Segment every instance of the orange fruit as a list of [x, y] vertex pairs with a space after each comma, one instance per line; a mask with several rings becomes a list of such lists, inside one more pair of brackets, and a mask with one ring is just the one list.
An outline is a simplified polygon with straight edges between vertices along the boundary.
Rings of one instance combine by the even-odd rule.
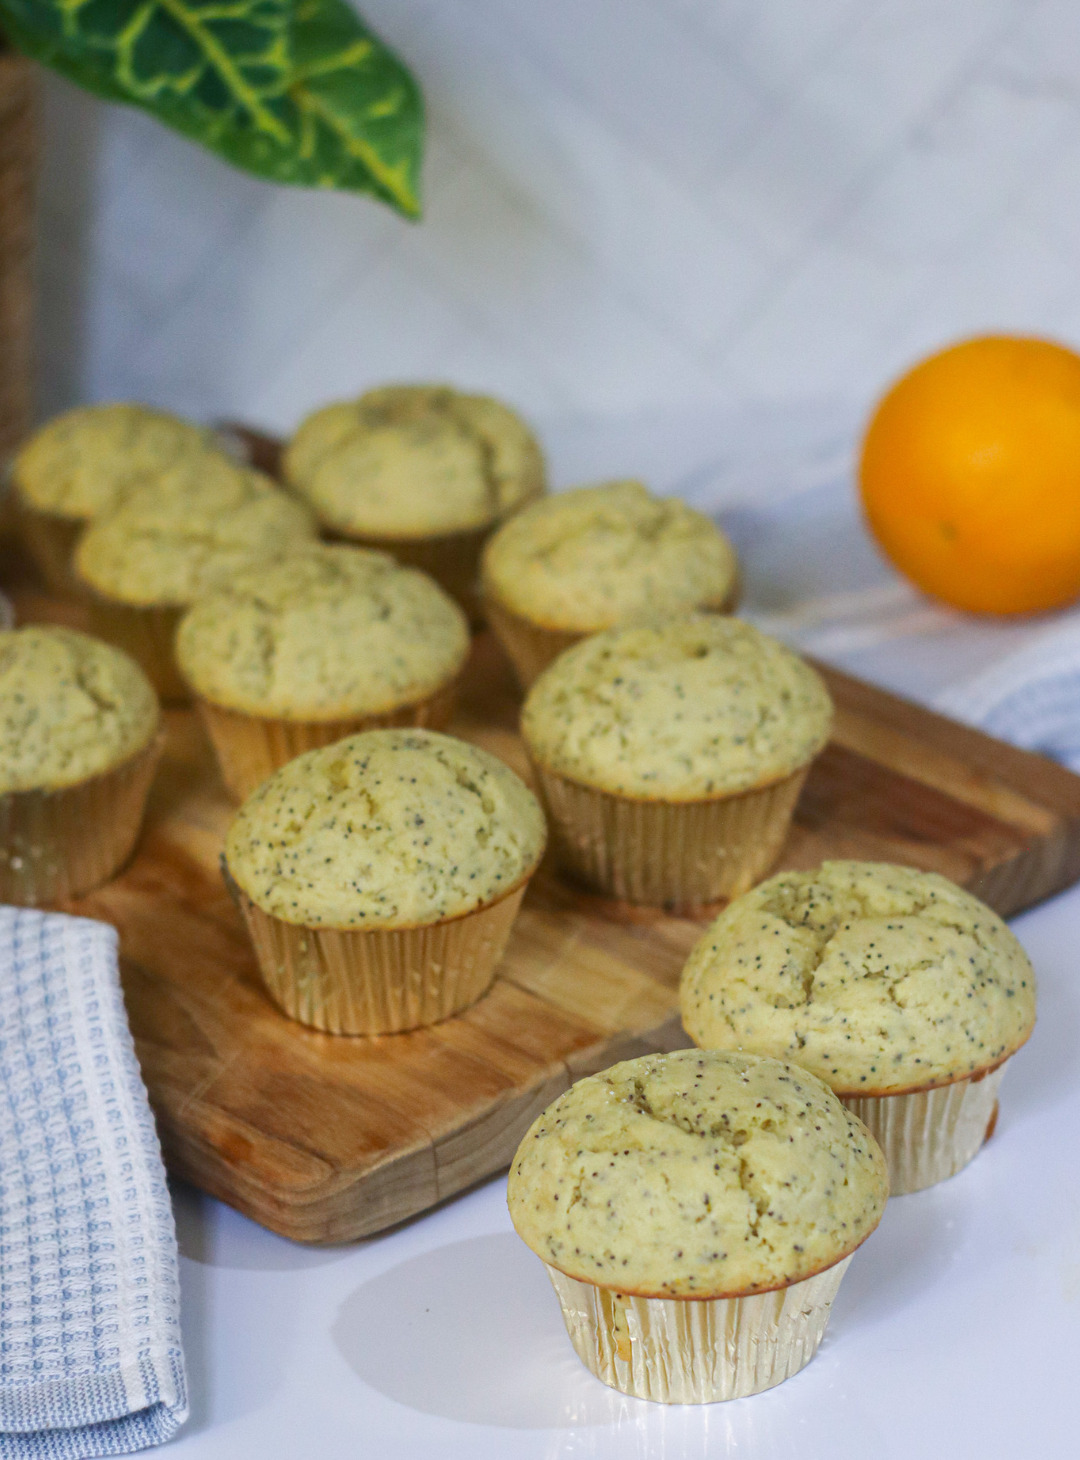
[[968, 340], [927, 358], [892, 386], [875, 410], [863, 443], [859, 473], [862, 501], [872, 533], [895, 566], [928, 593], [962, 609], [1001, 614], [1025, 613], [1058, 607], [1080, 595], [1080, 355], [1049, 341], [1020, 337], [987, 337]]

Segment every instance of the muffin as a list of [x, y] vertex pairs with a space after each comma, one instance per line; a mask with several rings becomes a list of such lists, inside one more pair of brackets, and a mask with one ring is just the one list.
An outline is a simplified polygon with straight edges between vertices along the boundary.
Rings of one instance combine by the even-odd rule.
[[184, 469], [164, 474], [155, 484], [134, 489], [118, 509], [90, 525], [81, 539], [75, 553], [75, 575], [89, 601], [92, 625], [101, 636], [119, 645], [137, 659], [163, 699], [182, 700], [190, 693], [175, 664], [173, 641], [182, 612], [200, 596], [228, 582], [243, 566], [280, 557], [316, 536], [316, 526], [307, 509], [258, 472], [238, 466], [222, 457], [209, 469], [191, 477]]
[[272, 772], [297, 755], [363, 730], [392, 725], [444, 727], [452, 714], [455, 684], [469, 651], [468, 625], [462, 610], [425, 573], [401, 566], [384, 553], [343, 546], [312, 545], [275, 563], [239, 570], [226, 585], [198, 601], [184, 616], [177, 635], [176, 654], [181, 673], [193, 689], [229, 791], [241, 801]]
[[710, 519], [677, 499], [653, 497], [641, 482], [626, 480], [579, 488], [533, 503], [502, 526], [487, 543], [482, 560], [481, 577], [485, 614], [526, 688], [558, 654], [587, 635], [642, 616], [695, 610], [732, 611], [737, 599], [737, 562], [733, 547]]
[[833, 1299], [852, 1255], [880, 1220], [888, 1192], [884, 1158], [867, 1130], [812, 1074], [776, 1060], [753, 1055], [686, 1050], [631, 1060], [577, 1082], [537, 1119], [518, 1148], [508, 1181], [508, 1205], [516, 1231], [548, 1268], [575, 1351], [597, 1378], [628, 1394], [664, 1402], [708, 1402], [744, 1396], [774, 1386], [809, 1362], [820, 1343]]
[[120, 651], [87, 635], [59, 627], [32, 626], [0, 633], [0, 902], [34, 906], [81, 895], [113, 876], [128, 859], [138, 837], [150, 784], [160, 751], [159, 708], [153, 690], [138, 666]]
[[591, 888], [627, 901], [688, 910], [746, 890], [768, 870], [780, 852], [808, 766], [829, 737], [832, 705], [821, 679], [792, 652], [739, 619], [693, 613], [598, 633], [565, 652], [536, 680], [525, 701], [521, 728], [563, 867]]
[[309, 501], [324, 528], [341, 537], [392, 552], [399, 560], [428, 571], [474, 615], [478, 566], [481, 545], [496, 525], [545, 490], [543, 457], [536, 439], [514, 412], [493, 398], [459, 392], [444, 386], [398, 385], [370, 391], [356, 400], [336, 403], [316, 411], [302, 422], [284, 454], [284, 472], [291, 485]]
[[918, 1190], [952, 1176], [974, 1157], [993, 1127], [1004, 1065], [1029, 1036], [1035, 1020], [1035, 977], [1022, 947], [1001, 919], [975, 897], [937, 874], [884, 864], [836, 860], [813, 871], [781, 873], [729, 905], [694, 948], [681, 979], [682, 1018], [688, 1034], [703, 1048], [746, 1050], [792, 1060], [820, 1077], [867, 1124], [885, 1150], [894, 1194]]
[[227, 834], [223, 869], [249, 929], [265, 984], [275, 1001], [292, 1018], [332, 1033], [367, 1034], [396, 1032], [436, 1022], [474, 1003], [489, 988], [528, 881], [544, 851], [545, 825], [538, 802], [520, 779], [495, 757], [460, 740], [424, 729], [371, 730], [297, 757], [264, 782], [242, 806]]
[[24, 540], [51, 591], [68, 594], [78, 590], [71, 571], [71, 559], [78, 538], [88, 522], [114, 509], [133, 487], [156, 478], [168, 468], [197, 459], [212, 448], [215, 437], [205, 429], [171, 415], [138, 404], [116, 403], [79, 407], [59, 415], [33, 434], [14, 457], [10, 472]]

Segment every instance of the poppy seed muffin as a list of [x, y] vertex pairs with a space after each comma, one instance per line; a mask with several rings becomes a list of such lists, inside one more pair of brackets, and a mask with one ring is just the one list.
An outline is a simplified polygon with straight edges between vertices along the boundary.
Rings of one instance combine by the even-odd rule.
[[212, 450], [214, 438], [210, 431], [169, 414], [139, 404], [115, 403], [78, 407], [53, 418], [32, 435], [13, 458], [11, 477], [25, 538], [50, 587], [57, 592], [72, 592], [71, 557], [76, 541], [86, 523], [113, 510], [135, 486], [154, 479], [171, 466], [193, 460]]
[[675, 498], [654, 498], [640, 481], [625, 480], [578, 488], [531, 504], [500, 527], [485, 546], [481, 573], [486, 613], [526, 687], [558, 654], [582, 637], [641, 616], [698, 609], [731, 611], [737, 595], [737, 561], [732, 545], [710, 519]]
[[170, 414], [138, 404], [116, 403], [78, 407], [53, 418], [33, 434], [17, 453], [12, 464], [12, 482], [22, 499], [36, 508], [85, 522], [113, 510], [133, 487], [182, 460], [198, 456], [211, 448], [215, 437], [208, 430]]
[[159, 747], [159, 709], [155, 693], [136, 664], [120, 651], [86, 635], [59, 627], [32, 626], [0, 633], [0, 897], [9, 903], [36, 904], [81, 894], [109, 878], [127, 860], [137, 837]]
[[681, 1009], [686, 1030], [701, 1047], [748, 1050], [794, 1061], [823, 1078], [874, 1130], [889, 1156], [895, 1192], [914, 1190], [952, 1174], [977, 1153], [993, 1115], [1003, 1064], [1029, 1037], [1035, 1018], [1035, 977], [1026, 954], [1004, 922], [978, 899], [939, 875], [887, 864], [835, 861], [809, 872], [781, 873], [730, 904], [703, 935], [686, 964], [681, 983]]
[[326, 526], [350, 536], [408, 539], [435, 536], [488, 526], [543, 490], [543, 462], [533, 436], [514, 413], [497, 401], [436, 386], [395, 386], [374, 390], [353, 401], [328, 405], [304, 419], [286, 450], [284, 466], [287, 479], [308, 499]]
[[398, 565], [388, 554], [344, 546], [311, 545], [277, 562], [239, 571], [227, 585], [200, 599], [185, 615], [177, 635], [177, 658], [181, 672], [194, 689], [229, 789], [241, 800], [280, 765], [298, 754], [368, 728], [393, 725], [445, 726], [453, 709], [453, 687], [469, 652], [468, 622], [459, 607], [425, 573]]
[[[628, 1061], [578, 1082], [539, 1117], [518, 1148], [507, 1185], [510, 1214], [520, 1236], [545, 1262], [561, 1299], [569, 1331], [580, 1356], [604, 1381], [643, 1397], [671, 1400], [727, 1398], [778, 1382], [810, 1359], [819, 1340], [845, 1261], [878, 1224], [888, 1191], [884, 1159], [865, 1127], [815, 1077], [794, 1066], [758, 1056], [685, 1050]], [[744, 1367], [748, 1334], [728, 1343], [699, 1343], [717, 1323], [742, 1320], [769, 1349]], [[730, 1301], [743, 1306], [720, 1311], [713, 1304]], [[816, 1312], [808, 1331], [807, 1307]]]
[[284, 470], [289, 483], [311, 504], [324, 528], [349, 539], [393, 551], [398, 558], [428, 571], [453, 595], [472, 607], [480, 547], [493, 526], [544, 490], [544, 460], [534, 436], [510, 408], [488, 397], [463, 393], [444, 386], [402, 385], [372, 390], [356, 400], [336, 403], [318, 410], [303, 421], [285, 451]]
[[156, 736], [160, 717], [158, 703], [145, 676], [128, 656], [85, 634], [61, 627], [33, 625], [0, 633], [0, 793], [28, 790], [56, 790], [104, 773], [146, 746]]
[[535, 685], [524, 705], [522, 727], [534, 757], [547, 767], [613, 794], [683, 801], [739, 792], [781, 778], [813, 757], [825, 744], [832, 719], [832, 703], [819, 676], [793, 652], [740, 619], [695, 613], [612, 630], [595, 635], [562, 656]]
[[279, 557], [303, 541], [315, 540], [316, 528], [308, 510], [261, 473], [220, 460], [213, 472], [173, 493], [167, 481], [134, 490], [117, 510], [92, 525], [81, 540], [74, 559], [79, 578], [101, 597], [136, 606], [185, 606], [212, 589], [229, 581], [236, 571], [254, 561]]
[[488, 988], [525, 887], [543, 852], [546, 831], [540, 807], [524, 783], [491, 754], [451, 737], [427, 730], [388, 729], [365, 732], [291, 760], [259, 787], [240, 808], [226, 837], [225, 863], [253, 938], [264, 978], [274, 997], [291, 1016], [333, 1032], [386, 1032], [432, 1022], [473, 1002]]
[[351, 547], [313, 544], [273, 563], [240, 570], [227, 583], [199, 600], [185, 616], [178, 637], [178, 659], [196, 691], [214, 702], [249, 714], [312, 719], [381, 712], [427, 697], [461, 669], [469, 647], [468, 626], [461, 611], [428, 576], [401, 566], [385, 553]]
[[251, 563], [278, 558], [316, 536], [316, 526], [308, 510], [260, 473], [219, 458], [206, 472], [171, 485], [167, 475], [155, 484], [134, 489], [114, 512], [90, 525], [75, 552], [75, 574], [88, 596], [95, 629], [136, 657], [163, 698], [186, 699], [188, 690], [176, 667], [172, 641], [183, 609]]
[[689, 907], [737, 894], [755, 882], [777, 857], [809, 764], [828, 739], [833, 707], [822, 680], [789, 649], [735, 618], [692, 613], [604, 631], [567, 650], [536, 680], [523, 705], [522, 730], [565, 866], [587, 884], [626, 900]]

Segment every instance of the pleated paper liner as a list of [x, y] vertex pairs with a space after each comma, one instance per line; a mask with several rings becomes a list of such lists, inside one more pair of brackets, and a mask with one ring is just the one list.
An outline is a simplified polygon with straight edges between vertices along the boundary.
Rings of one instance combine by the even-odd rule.
[[522, 689], [527, 690], [549, 664], [563, 652], [586, 637], [579, 632], [547, 628], [533, 623], [508, 609], [489, 592], [483, 594], [484, 615], [509, 659]]
[[177, 628], [186, 608], [182, 606], [131, 605], [104, 597], [84, 583], [82, 587], [83, 599], [88, 609], [88, 628], [90, 632], [128, 653], [142, 668], [162, 701], [175, 704], [190, 702], [191, 692], [176, 663], [174, 645]]
[[[522, 689], [527, 690], [539, 676], [562, 652], [590, 636], [588, 632], [552, 628], [534, 622], [508, 609], [485, 584], [482, 597], [484, 617], [493, 630], [511, 663]], [[729, 591], [720, 603], [700, 605], [702, 610], [725, 614], [734, 613], [740, 594], [740, 583], [737, 577]]]
[[280, 767], [306, 751], [321, 748], [353, 734], [374, 729], [400, 727], [423, 727], [441, 731], [449, 724], [455, 704], [457, 684], [456, 679], [427, 698], [380, 714], [321, 721], [311, 721], [265, 718], [248, 715], [196, 698], [196, 708], [212, 742], [225, 786], [233, 798], [242, 802], [252, 791]]
[[80, 896], [112, 878], [130, 858], [139, 836], [148, 794], [164, 739], [159, 733], [148, 745], [116, 767], [72, 786], [53, 790], [11, 791], [0, 795], [0, 902], [26, 906], [47, 906], [69, 898]]
[[671, 802], [618, 796], [574, 781], [533, 762], [538, 789], [549, 820], [556, 854], [566, 871], [589, 888], [624, 901], [688, 912], [738, 895], [755, 885], [771, 868], [781, 851], [808, 768], [806, 764], [780, 780], [745, 792], [695, 801]]
[[21, 539], [34, 562], [49, 591], [64, 598], [84, 598], [87, 590], [74, 573], [73, 558], [76, 545], [86, 526], [85, 520], [43, 511], [28, 504], [17, 491], [13, 491], [12, 498], [15, 504], [15, 517]]
[[844, 1104], [866, 1124], [886, 1155], [892, 1196], [923, 1190], [955, 1175], [975, 1157], [992, 1132], [997, 1116], [998, 1094], [1007, 1060], [994, 1068], [942, 1086], [902, 1094], [861, 1097], [840, 1096]]
[[573, 1347], [586, 1367], [606, 1384], [626, 1394], [663, 1403], [708, 1403], [744, 1397], [775, 1386], [808, 1364], [820, 1344], [838, 1288], [851, 1260], [851, 1253], [828, 1269], [800, 1282], [768, 1292], [739, 1297], [662, 1299], [632, 1296], [573, 1278], [546, 1264]]
[[264, 983], [276, 1004], [292, 1019], [328, 1033], [362, 1035], [397, 1033], [438, 1022], [474, 1004], [491, 986], [531, 873], [500, 897], [471, 912], [428, 925], [397, 929], [307, 928], [289, 924], [264, 912], [236, 884], [223, 860], [223, 874], [247, 925]]

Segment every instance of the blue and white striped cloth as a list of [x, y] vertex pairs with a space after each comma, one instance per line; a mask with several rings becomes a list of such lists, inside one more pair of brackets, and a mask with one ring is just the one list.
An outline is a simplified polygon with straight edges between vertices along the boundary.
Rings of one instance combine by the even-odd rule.
[[0, 1457], [53, 1460], [129, 1453], [169, 1439], [187, 1416], [186, 1382], [180, 1338], [178, 1268], [173, 1218], [155, 1128], [136, 1060], [119, 985], [115, 929], [87, 919], [0, 906]]
[[982, 673], [937, 695], [936, 706], [941, 712], [971, 723], [1002, 739], [1059, 761], [1080, 773], [1080, 617], [1073, 613], [1055, 626], [1035, 635], [1031, 641]]

